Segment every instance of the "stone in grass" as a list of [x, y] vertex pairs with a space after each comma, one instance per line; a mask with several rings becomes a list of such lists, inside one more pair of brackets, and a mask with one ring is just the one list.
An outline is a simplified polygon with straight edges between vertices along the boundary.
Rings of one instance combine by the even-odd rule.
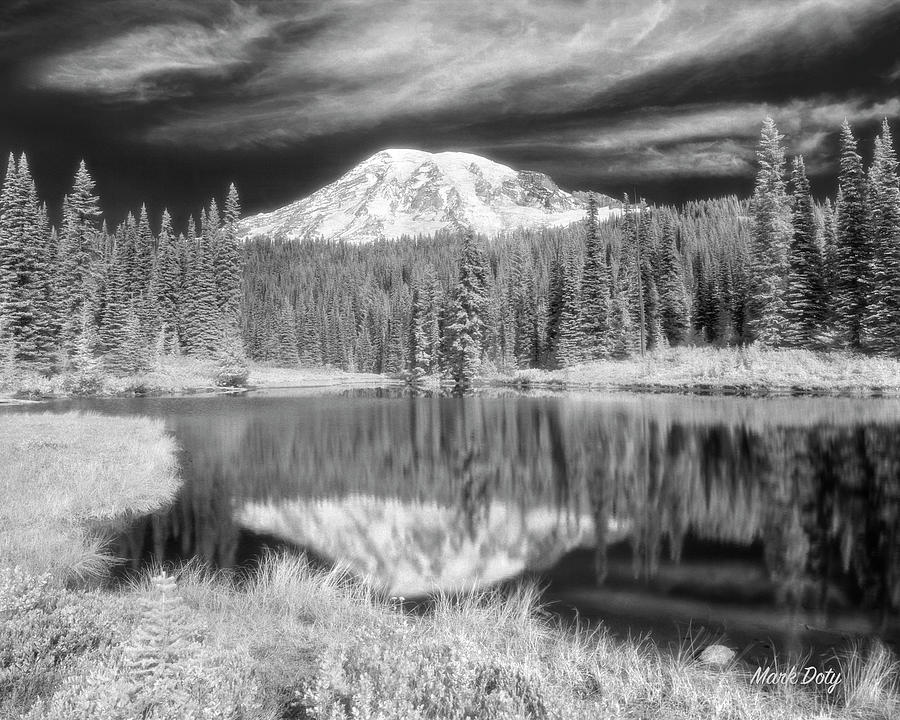
[[699, 656], [698, 660], [701, 665], [716, 668], [725, 668], [735, 659], [735, 652], [731, 649], [723, 645], [715, 644], [706, 647]]

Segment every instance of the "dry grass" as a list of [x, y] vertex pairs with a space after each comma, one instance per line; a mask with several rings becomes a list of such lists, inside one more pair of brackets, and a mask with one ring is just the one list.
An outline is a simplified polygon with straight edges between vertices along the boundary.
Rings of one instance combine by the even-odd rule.
[[617, 389], [639, 388], [655, 390], [766, 393], [812, 392], [843, 394], [900, 394], [900, 361], [842, 352], [816, 352], [804, 350], [774, 350], [752, 346], [744, 348], [682, 347], [651, 352], [643, 358], [595, 361], [552, 371], [530, 369], [517, 371], [514, 375], [485, 378], [489, 381], [509, 381], [534, 385], [555, 385]]
[[0, 566], [19, 565], [37, 574], [48, 571], [56, 575], [88, 576], [104, 569], [108, 560], [99, 541], [88, 533], [85, 525], [91, 521], [111, 519], [128, 512], [143, 513], [158, 507], [175, 493], [178, 483], [172, 438], [164, 432], [162, 421], [136, 417], [108, 417], [79, 413], [53, 414], [4, 413], [0, 415], [0, 551]]
[[[189, 569], [179, 577], [180, 593], [218, 637], [217, 643], [245, 649], [255, 659], [253, 668], [272, 702], [305, 706], [309, 717], [448, 718], [465, 715], [495, 719], [518, 717], [605, 719], [641, 717], [670, 719], [796, 720], [806, 718], [893, 718], [900, 709], [895, 661], [883, 645], [855, 652], [843, 660], [844, 692], [830, 696], [798, 687], [765, 688], [751, 684], [749, 673], [736, 666], [722, 671], [701, 667], [689, 649], [674, 656], [646, 641], [619, 642], [604, 631], [562, 627], [539, 609], [537, 592], [527, 587], [511, 595], [487, 592], [437, 599], [432, 610], [420, 616], [404, 613], [340, 571], [322, 574], [310, 569], [302, 559], [276, 556], [265, 561], [258, 575], [238, 587], [226, 579]], [[509, 682], [502, 697], [491, 694], [503, 682]], [[495, 678], [486, 685], [478, 685], [486, 677]]]
[[[124, 376], [105, 374], [98, 376], [96, 388], [91, 388], [85, 394], [108, 396], [139, 394], [170, 394], [208, 392], [219, 392], [224, 389], [217, 386], [215, 380], [219, 365], [215, 359], [190, 356], [170, 356], [164, 358], [147, 372], [136, 375]], [[266, 388], [283, 387], [356, 386], [385, 385], [394, 382], [382, 375], [366, 373], [353, 373], [331, 368], [280, 367], [263, 363], [249, 362], [249, 387]], [[46, 377], [30, 371], [20, 371], [8, 377], [0, 377], [0, 398], [25, 397], [59, 397], [73, 394], [71, 376], [63, 374]]]

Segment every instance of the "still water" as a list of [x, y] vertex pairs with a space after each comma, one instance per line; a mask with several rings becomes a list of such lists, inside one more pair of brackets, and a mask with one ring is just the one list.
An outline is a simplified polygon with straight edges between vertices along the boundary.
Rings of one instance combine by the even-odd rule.
[[150, 560], [181, 561], [195, 557], [218, 568], [250, 567], [266, 547], [301, 551], [326, 564], [338, 563], [380, 585], [387, 594], [415, 598], [436, 590], [451, 592], [527, 579], [542, 586], [551, 611], [602, 622], [618, 634], [647, 635], [663, 645], [689, 633], [721, 636], [750, 656], [778, 652], [823, 651], [857, 637], [881, 637], [897, 649], [900, 621], [900, 401], [883, 399], [789, 398], [762, 399], [620, 394], [544, 394], [496, 393], [465, 398], [414, 396], [395, 390], [257, 392], [234, 396], [67, 401], [40, 408], [61, 411], [76, 408], [111, 414], [142, 414], [162, 417], [178, 442], [184, 487], [175, 504], [114, 534], [113, 551], [132, 569]]

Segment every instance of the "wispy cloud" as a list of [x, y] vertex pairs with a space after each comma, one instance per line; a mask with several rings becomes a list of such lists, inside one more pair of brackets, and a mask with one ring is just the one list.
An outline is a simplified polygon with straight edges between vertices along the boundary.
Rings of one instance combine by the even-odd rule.
[[222, 148], [290, 143], [341, 130], [371, 127], [394, 120], [449, 116], [459, 122], [524, 113], [540, 116], [584, 107], [607, 91], [678, 63], [701, 60], [714, 69], [715, 58], [748, 44], [764, 43], [787, 27], [802, 28], [798, 42], [811, 45], [822, 34], [853, 34], [856, 21], [885, 0], [861, 0], [851, 5], [833, 0], [739, 2], [735, 0], [641, 0], [627, 4], [605, 0], [572, 0], [562, 3], [423, 0], [409, 4], [385, 0], [342, 0], [305, 4], [281, 1], [255, 5], [203, 0], [203, 19], [192, 18], [189, 4], [169, 0], [167, 23], [132, 27], [125, 16], [120, 31], [103, 40], [46, 58], [31, 68], [29, 78], [35, 86], [104, 96], [117, 101], [145, 101], [185, 96], [198, 90], [189, 83], [236, 75], [228, 93], [184, 104], [146, 132], [146, 138], [156, 143], [195, 143]]
[[539, 168], [551, 173], [561, 161], [590, 163], [596, 177], [612, 178], [624, 175], [634, 178], [703, 177], [740, 177], [752, 172], [755, 148], [763, 119], [768, 116], [775, 118], [782, 133], [789, 153], [806, 155], [809, 172], [826, 171], [831, 160], [822, 150], [827, 141], [834, 136], [845, 118], [853, 124], [871, 124], [900, 115], [900, 98], [874, 103], [862, 98], [851, 98], [841, 101], [820, 97], [781, 103], [699, 104], [673, 108], [648, 108], [620, 115], [609, 121], [590, 121], [554, 130], [526, 132], [514, 137], [474, 144], [466, 149], [487, 154], [543, 156], [549, 160]]
[[205, 78], [225, 76], [235, 68], [251, 61], [253, 45], [270, 35], [275, 23], [254, 10], [231, 5], [225, 17], [211, 26], [194, 21], [172, 22], [127, 30], [115, 36], [79, 49], [43, 58], [30, 69], [30, 81], [34, 84], [46, 88], [104, 96], [141, 102], [185, 93], [184, 87], [175, 78]]

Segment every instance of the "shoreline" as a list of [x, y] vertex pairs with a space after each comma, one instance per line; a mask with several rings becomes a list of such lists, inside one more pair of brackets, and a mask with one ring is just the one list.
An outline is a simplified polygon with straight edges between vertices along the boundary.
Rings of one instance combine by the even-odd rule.
[[750, 346], [721, 348], [707, 347], [682, 347], [653, 351], [644, 356], [619, 360], [598, 360], [556, 370], [524, 369], [485, 378], [489, 385], [524, 389], [535, 388], [567, 390], [585, 390], [758, 397], [781, 396], [888, 398], [900, 397], [900, 360], [833, 351], [826, 352], [786, 349], [766, 349]]
[[[582, 391], [748, 397], [815, 397], [900, 398], [900, 364], [898, 360], [833, 351], [775, 350], [753, 347], [681, 347], [650, 352], [643, 358], [599, 360], [553, 370], [530, 368], [508, 371], [491, 371], [476, 378], [475, 388], [501, 388], [520, 390]], [[330, 388], [415, 387], [425, 390], [449, 390], [451, 386], [438, 375], [426, 376], [412, 385], [403, 376], [354, 372], [326, 367], [281, 367], [251, 362], [246, 386], [217, 386], [212, 381], [216, 366], [209, 360], [187, 357], [167, 358], [153, 372], [132, 376], [102, 375], [100, 390], [90, 393], [65, 392], [66, 375], [43, 378], [25, 375], [17, 390], [0, 393], [0, 406], [79, 397], [103, 398], [188, 396], [243, 393], [262, 390], [302, 388]]]

